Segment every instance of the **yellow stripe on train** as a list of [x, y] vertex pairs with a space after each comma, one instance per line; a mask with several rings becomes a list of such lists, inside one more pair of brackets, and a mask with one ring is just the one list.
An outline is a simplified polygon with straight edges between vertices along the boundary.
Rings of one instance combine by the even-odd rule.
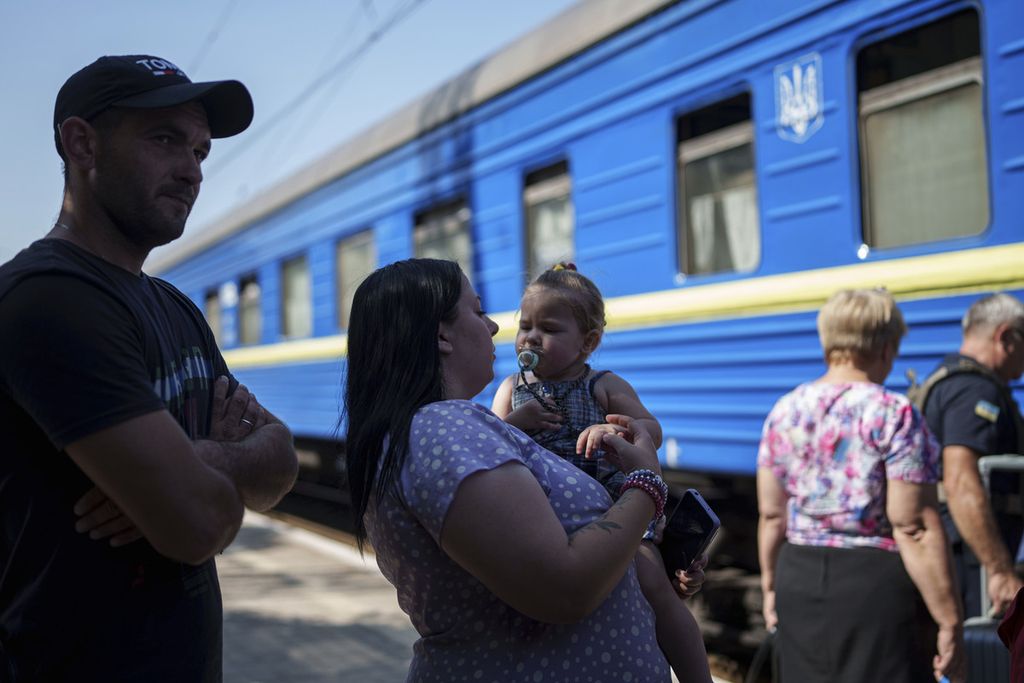
[[[994, 290], [1024, 288], [1024, 244], [1006, 245], [805, 271], [612, 298], [605, 301], [609, 331], [816, 309], [837, 289], [884, 286], [899, 299], [918, 299]], [[347, 352], [346, 335], [339, 335], [234, 349], [223, 352], [230, 367], [237, 368], [340, 359]], [[514, 339], [516, 327], [515, 311], [508, 311], [491, 316], [501, 327], [495, 342], [506, 343]]]

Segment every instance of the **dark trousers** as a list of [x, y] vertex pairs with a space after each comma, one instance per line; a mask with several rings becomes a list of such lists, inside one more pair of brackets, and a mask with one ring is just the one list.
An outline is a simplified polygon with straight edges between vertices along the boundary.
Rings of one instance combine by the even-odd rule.
[[956, 581], [964, 611], [965, 618], [981, 616], [981, 566], [979, 561], [965, 541], [961, 537], [952, 520], [948, 515], [944, 515], [943, 519], [950, 544]]
[[898, 553], [871, 548], [849, 549], [791, 545], [787, 543], [781, 549], [776, 572], [776, 604], [779, 621], [776, 642], [781, 683], [862, 683], [877, 681], [892, 683], [934, 683], [932, 667], [937, 630], [916, 588], [908, 576]]

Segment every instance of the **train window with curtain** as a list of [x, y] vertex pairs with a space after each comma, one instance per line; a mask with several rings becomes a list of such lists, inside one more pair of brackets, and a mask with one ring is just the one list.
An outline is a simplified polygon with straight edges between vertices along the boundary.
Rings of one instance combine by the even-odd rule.
[[574, 261], [574, 214], [571, 199], [571, 182], [567, 162], [563, 161], [548, 167], [529, 173], [525, 179], [523, 195], [524, 212], [526, 223], [526, 283], [530, 282], [542, 272], [560, 261]]
[[238, 306], [239, 338], [241, 344], [260, 344], [262, 333], [261, 287], [255, 274], [241, 278], [239, 285], [239, 302]]
[[914, 244], [977, 234], [987, 227], [990, 217], [979, 27], [977, 13], [969, 9], [870, 45], [859, 52], [857, 62], [863, 234], [866, 245], [880, 248]]
[[222, 339], [222, 309], [218, 290], [214, 289], [206, 292], [204, 299], [205, 316], [208, 324], [219, 346]]
[[310, 272], [307, 257], [303, 255], [285, 261], [282, 265], [282, 335], [287, 338], [299, 338], [312, 336], [312, 292]]
[[355, 291], [361, 282], [377, 268], [377, 252], [372, 230], [366, 230], [340, 240], [336, 246], [337, 299], [339, 327], [347, 329], [350, 319], [352, 302]]
[[680, 269], [688, 275], [752, 271], [758, 267], [761, 255], [761, 240], [754, 161], [754, 138], [749, 94], [745, 93], [682, 116], [677, 123], [678, 240]]
[[456, 200], [416, 213], [413, 233], [414, 255], [418, 257], [454, 260], [458, 263], [469, 280], [474, 282], [472, 245], [470, 231], [470, 211], [463, 200]]

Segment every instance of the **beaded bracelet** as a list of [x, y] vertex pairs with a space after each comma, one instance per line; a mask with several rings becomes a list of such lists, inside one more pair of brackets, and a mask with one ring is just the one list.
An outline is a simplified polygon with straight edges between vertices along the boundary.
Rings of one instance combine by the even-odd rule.
[[668, 495], [668, 487], [662, 478], [650, 469], [639, 469], [631, 472], [627, 475], [624, 483], [620, 489], [620, 497], [627, 490], [631, 488], [637, 488], [645, 492], [654, 500], [656, 508], [654, 518], [658, 519], [663, 515]]

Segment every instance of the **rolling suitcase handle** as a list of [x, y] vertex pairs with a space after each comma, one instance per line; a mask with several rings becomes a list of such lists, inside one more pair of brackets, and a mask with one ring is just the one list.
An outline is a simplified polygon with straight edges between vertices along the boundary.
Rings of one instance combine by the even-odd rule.
[[[1024, 472], [1024, 455], [1003, 454], [1005, 455], [990, 455], [979, 458], [978, 465], [983, 487], [987, 493], [990, 489], [990, 483], [992, 472], [997, 470], [1004, 471], [1019, 471]], [[968, 619], [964, 624], [969, 624], [976, 621], [987, 620], [992, 607], [987, 590], [987, 575], [984, 570], [980, 572], [981, 588], [980, 592], [981, 616]]]
[[775, 661], [774, 643], [776, 635], [776, 630], [766, 631], [768, 632], [756, 651], [747, 673], [744, 679], [744, 683], [757, 683], [761, 675], [762, 670], [766, 662], [771, 662], [771, 681], [777, 681], [777, 675]]
[[[964, 636], [968, 660], [968, 683], [1004, 683], [1010, 679], [1009, 654], [996, 632], [998, 620], [988, 616], [991, 609], [991, 603], [988, 597], [986, 572], [983, 567], [980, 573], [980, 592], [981, 616], [967, 618], [964, 623]], [[992, 472], [999, 470], [1020, 471], [1024, 472], [1024, 455], [994, 455], [979, 458], [978, 465], [981, 478], [985, 491], [989, 492]]]

